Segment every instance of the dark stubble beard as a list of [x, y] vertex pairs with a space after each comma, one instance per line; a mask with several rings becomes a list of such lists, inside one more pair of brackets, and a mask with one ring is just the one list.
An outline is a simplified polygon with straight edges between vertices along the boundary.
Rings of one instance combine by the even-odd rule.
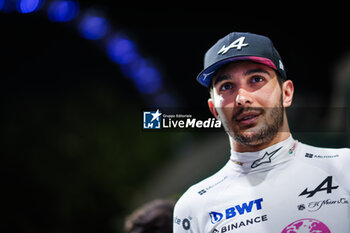
[[[263, 126], [256, 132], [248, 135], [238, 130], [228, 131], [229, 134], [234, 140], [243, 145], [249, 146], [253, 146], [260, 145], [268, 143], [273, 140], [276, 135], [281, 128], [283, 124], [283, 120], [284, 110], [282, 103], [282, 96], [280, 105], [273, 108], [266, 109], [260, 108], [252, 108], [250, 107], [241, 109], [238, 114], [235, 115], [232, 120], [236, 122], [236, 117], [240, 114], [247, 111], [255, 111], [260, 112], [267, 118], [264, 126]], [[227, 131], [227, 126], [225, 126], [225, 127]], [[249, 132], [249, 129], [245, 130]]]

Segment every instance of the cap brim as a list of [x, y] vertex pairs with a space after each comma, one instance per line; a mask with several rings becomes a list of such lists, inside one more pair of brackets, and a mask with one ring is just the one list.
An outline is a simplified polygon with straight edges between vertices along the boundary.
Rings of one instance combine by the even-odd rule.
[[211, 85], [211, 80], [216, 71], [221, 67], [226, 64], [237, 61], [251, 61], [263, 64], [275, 70], [277, 70], [276, 66], [270, 59], [261, 57], [253, 56], [241, 56], [237, 57], [234, 57], [225, 59], [217, 62], [202, 71], [197, 77], [197, 81], [204, 86], [209, 87], [210, 83]]

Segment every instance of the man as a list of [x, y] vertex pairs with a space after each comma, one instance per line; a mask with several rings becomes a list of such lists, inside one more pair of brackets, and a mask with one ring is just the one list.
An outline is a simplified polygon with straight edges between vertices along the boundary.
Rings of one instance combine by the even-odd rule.
[[350, 232], [350, 172], [347, 167], [350, 163], [350, 149], [330, 149], [313, 147], [294, 140], [289, 129], [285, 108], [291, 106], [294, 89], [293, 82], [287, 79], [285, 69], [279, 54], [268, 37], [254, 34], [234, 32], [223, 38], [207, 51], [204, 62], [204, 70], [198, 75], [197, 80], [210, 90], [209, 108], [213, 115], [221, 121], [228, 135], [231, 148], [230, 159], [224, 167], [214, 175], [189, 188], [176, 204], [174, 212], [174, 232], [201, 232], [205, 233], [220, 232], [264, 232], [268, 233], [283, 232], [332, 232], [341, 233]]

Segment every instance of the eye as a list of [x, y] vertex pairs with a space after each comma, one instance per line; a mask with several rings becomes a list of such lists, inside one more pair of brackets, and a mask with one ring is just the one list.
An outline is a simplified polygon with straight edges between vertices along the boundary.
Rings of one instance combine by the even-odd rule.
[[220, 86], [220, 91], [224, 91], [229, 90], [233, 88], [233, 84], [232, 84], [228, 82], [225, 83]]
[[261, 76], [254, 76], [251, 78], [251, 82], [254, 83], [258, 83], [264, 81], [264, 78]]

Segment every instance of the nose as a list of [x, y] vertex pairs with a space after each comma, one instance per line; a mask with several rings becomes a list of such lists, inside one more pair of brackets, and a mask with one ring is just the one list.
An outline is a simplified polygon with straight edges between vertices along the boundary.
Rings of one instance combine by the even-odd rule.
[[241, 107], [243, 106], [252, 104], [252, 98], [251, 98], [249, 93], [243, 89], [242, 88], [238, 90], [238, 94], [237, 94], [235, 102], [236, 106], [241, 106]]

